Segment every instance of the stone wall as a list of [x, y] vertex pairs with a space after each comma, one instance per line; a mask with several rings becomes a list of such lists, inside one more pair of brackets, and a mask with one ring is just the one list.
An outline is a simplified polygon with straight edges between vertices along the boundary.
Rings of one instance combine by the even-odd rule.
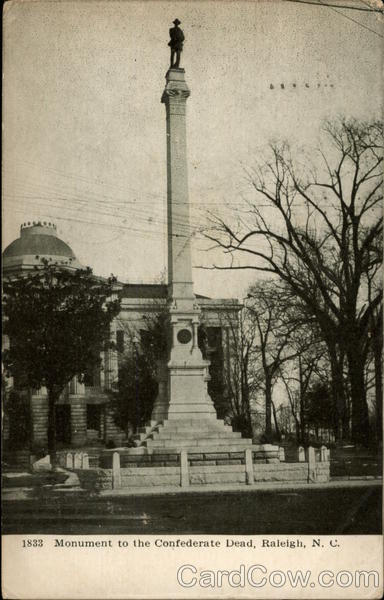
[[239, 483], [246, 484], [246, 474], [243, 466], [228, 464], [230, 465], [222, 465], [216, 466], [206, 465], [202, 465], [194, 467], [193, 466], [189, 468], [190, 484], [193, 485], [216, 484], [222, 483], [227, 484]]
[[276, 463], [274, 464], [255, 464], [253, 470], [255, 482], [302, 482], [308, 482], [308, 463]]
[[152, 467], [151, 469], [138, 467], [140, 468], [122, 468], [120, 471], [121, 483], [121, 487], [141, 487], [164, 486], [169, 486], [180, 487], [180, 467]]
[[329, 481], [330, 473], [330, 465], [327, 451], [316, 457], [313, 447], [308, 453], [308, 460], [304, 462], [287, 463], [279, 461], [279, 448], [269, 445], [249, 447], [241, 452], [211, 452], [204, 450], [199, 454], [185, 450], [170, 453], [138, 454], [135, 448], [130, 455], [130, 450], [105, 452], [100, 459], [100, 465], [104, 471], [112, 472], [111, 487], [141, 487], [160, 486], [176, 488], [212, 484], [255, 484], [263, 482], [300, 483], [321, 483]]

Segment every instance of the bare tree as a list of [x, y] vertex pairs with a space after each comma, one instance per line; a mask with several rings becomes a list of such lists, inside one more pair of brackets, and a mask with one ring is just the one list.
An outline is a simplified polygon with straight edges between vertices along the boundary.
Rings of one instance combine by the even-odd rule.
[[260, 381], [256, 363], [257, 353], [256, 343], [257, 333], [255, 323], [246, 307], [239, 312], [236, 320], [232, 313], [223, 313], [220, 318], [222, 331], [227, 331], [226, 349], [227, 360], [224, 366], [223, 393], [227, 410], [227, 416], [231, 418], [231, 423], [235, 430], [239, 430], [247, 437], [253, 436], [251, 415], [256, 393], [260, 386]]
[[383, 374], [382, 370], [383, 330], [383, 308], [380, 304], [372, 313], [370, 328], [370, 348], [367, 367], [367, 390], [374, 385], [375, 392], [373, 405], [374, 404], [375, 413], [374, 417], [376, 442], [382, 441], [382, 407], [383, 389], [382, 382]]
[[257, 283], [250, 288], [247, 306], [251, 319], [256, 324], [257, 338], [256, 352], [259, 368], [261, 384], [265, 397], [265, 439], [271, 441], [273, 436], [272, 427], [272, 413], [274, 418], [276, 437], [280, 439], [280, 434], [275, 405], [273, 401], [273, 388], [284, 366], [296, 356], [297, 352], [291, 343], [297, 324], [287, 318], [287, 308], [282, 287], [273, 279]]
[[380, 243], [382, 230], [381, 204], [383, 129], [381, 122], [362, 122], [343, 118], [333, 123], [327, 122], [324, 128], [330, 143], [326, 153], [322, 148], [317, 153], [317, 167], [311, 167], [307, 158], [304, 165], [294, 159], [287, 144], [272, 145], [269, 158], [247, 174], [257, 196], [247, 204], [246, 219], [238, 212], [236, 225], [230, 224], [217, 216], [212, 217], [212, 227], [207, 236], [231, 258], [227, 265], [211, 268], [238, 269], [250, 269], [274, 274], [290, 288], [316, 320], [329, 352], [332, 377], [332, 390], [339, 415], [339, 429], [344, 418], [345, 404], [343, 381], [343, 366], [347, 359], [352, 408], [352, 439], [357, 443], [367, 443], [369, 436], [368, 410], [364, 382], [364, 370], [369, 344], [368, 330], [373, 312], [381, 303], [382, 291], [372, 285], [378, 274], [381, 263]]
[[[281, 370], [280, 375], [286, 391], [292, 415], [295, 421], [297, 440], [301, 445], [307, 443], [308, 409], [308, 403], [309, 393], [314, 384], [322, 385], [324, 389], [328, 386], [329, 375], [325, 358], [327, 351], [325, 345], [320, 341], [316, 331], [312, 330], [308, 327], [301, 327], [296, 330], [291, 342], [292, 348], [296, 349], [296, 355], [290, 366], [289, 371]], [[329, 422], [328, 428], [334, 428], [335, 422]]]

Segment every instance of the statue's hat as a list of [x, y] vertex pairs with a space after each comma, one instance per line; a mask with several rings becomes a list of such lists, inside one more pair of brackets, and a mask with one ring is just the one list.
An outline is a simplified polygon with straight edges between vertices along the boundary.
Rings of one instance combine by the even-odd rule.
[[173, 22], [176, 26], [177, 25], [181, 24], [181, 21], [180, 20], [176, 18]]

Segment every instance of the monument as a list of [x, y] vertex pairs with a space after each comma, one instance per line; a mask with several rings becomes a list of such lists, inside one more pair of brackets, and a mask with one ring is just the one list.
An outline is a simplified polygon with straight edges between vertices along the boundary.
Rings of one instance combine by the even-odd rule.
[[239, 449], [252, 443], [250, 439], [242, 439], [240, 433], [236, 433], [217, 418], [215, 409], [207, 389], [209, 361], [204, 359], [198, 345], [198, 332], [200, 312], [193, 289], [187, 167], [186, 106], [190, 91], [185, 80], [185, 70], [179, 66], [184, 34], [178, 26], [181, 22], [176, 18], [175, 27], [170, 30], [172, 52], [178, 51], [176, 64], [171, 53], [171, 66], [166, 74], [166, 84], [161, 100], [166, 109], [167, 171], [168, 273], [168, 295], [170, 338], [169, 361], [160, 370], [159, 392], [152, 414], [152, 425], [158, 430], [155, 439], [141, 439], [149, 447], [162, 447], [161, 441], [168, 440], [172, 448], [195, 447], [198, 443], [210, 445], [236, 444]]
[[166, 110], [167, 186], [168, 301], [169, 350], [167, 359], [159, 367], [159, 389], [149, 424], [138, 431], [135, 448], [122, 448], [104, 451], [100, 464], [107, 467], [105, 474], [112, 487], [137, 487], [170, 486], [174, 488], [212, 484], [253, 484], [259, 481], [285, 481], [316, 482], [329, 480], [329, 461], [324, 451], [318, 462], [312, 447], [305, 462], [286, 463], [278, 446], [267, 444], [255, 445], [218, 418], [207, 388], [209, 361], [204, 359], [198, 345], [198, 330], [200, 319], [200, 311], [193, 288], [187, 166], [186, 121], [186, 104], [190, 94], [185, 78], [185, 70], [179, 66], [184, 34], [178, 27], [180, 22], [175, 20], [178, 42], [174, 44], [174, 28], [170, 30], [171, 65], [166, 74], [166, 84], [161, 98]]

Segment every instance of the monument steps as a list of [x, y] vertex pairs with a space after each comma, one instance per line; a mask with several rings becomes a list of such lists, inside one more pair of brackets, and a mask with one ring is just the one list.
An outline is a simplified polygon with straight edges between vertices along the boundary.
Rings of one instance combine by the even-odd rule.
[[190, 451], [201, 452], [203, 447], [209, 452], [217, 450], [221, 452], [232, 452], [237, 450], [241, 451], [248, 447], [252, 446], [252, 439], [242, 438], [241, 432], [234, 432], [231, 426], [225, 424], [222, 419], [208, 417], [202, 419], [194, 413], [194, 418], [188, 419], [181, 418], [177, 419], [167, 419], [160, 423], [151, 423], [141, 429], [139, 434], [135, 435], [135, 443], [137, 448], [145, 448], [150, 454], [154, 451], [160, 451], [167, 455], [182, 449]]
[[180, 432], [165, 431], [163, 430], [159, 432], [155, 432], [150, 435], [150, 439], [157, 440], [171, 440], [180, 437], [180, 439], [196, 439], [197, 437], [210, 438], [216, 438], [235, 439], [241, 438], [241, 432], [221, 431], [208, 431], [210, 430], [203, 431], [199, 430], [179, 431]]
[[232, 430], [231, 426], [225, 424], [222, 420], [207, 418], [200, 420], [189, 420], [185, 422], [182, 418], [177, 419], [179, 420], [174, 419], [165, 421], [162, 423], [162, 427], [176, 429], [182, 429], [187, 430], [191, 428], [204, 430], [209, 429], [221, 430], [224, 428], [228, 428]]
[[182, 435], [189, 431], [191, 431], [203, 435], [208, 432], [209, 433], [224, 433], [231, 436], [235, 433], [231, 427], [225, 426], [221, 426], [201, 427], [195, 426], [191, 426], [187, 428], [178, 427], [176, 428], [165, 426], [164, 428], [160, 428], [158, 432], [161, 433], [162, 431], [176, 435]]
[[186, 421], [192, 420], [198, 416], [202, 421], [206, 421], [211, 418], [214, 420], [215, 416], [214, 414], [208, 414], [201, 411], [196, 411], [194, 410], [190, 412], [184, 409], [184, 411], [176, 412], [169, 412], [168, 417], [168, 421], [180, 421], [185, 418]]
[[169, 409], [168, 416], [168, 420], [180, 420], [180, 418], [184, 417], [187, 419], [192, 419], [196, 417], [204, 418], [215, 417], [215, 413], [211, 411], [208, 407], [203, 404], [199, 405], [193, 405], [177, 404], [179, 405], [174, 405]]
[[201, 418], [194, 416], [195, 417], [183, 418], [179, 418], [178, 422], [174, 419], [166, 419], [160, 423], [163, 427], [168, 426], [183, 427], [187, 428], [191, 426], [206, 427], [218, 426], [219, 427], [226, 426], [223, 419], [219, 419], [214, 416], [210, 416]]
[[180, 425], [172, 425], [169, 423], [164, 426], [164, 430], [173, 432], [178, 433], [184, 433], [190, 431], [198, 431], [202, 433], [206, 431], [229, 432], [233, 432], [232, 426], [226, 425], [221, 425], [209, 424], [206, 426], [201, 426], [193, 424], [194, 425], [185, 426], [184, 424]]
[[163, 448], [170, 452], [169, 448], [176, 449], [184, 448], [193, 450], [204, 447], [208, 448], [212, 447], [217, 448], [227, 448], [232, 451], [235, 448], [244, 449], [244, 448], [252, 445], [252, 440], [243, 438], [242, 439], [220, 438], [214, 438], [184, 439], [154, 440], [147, 440], [146, 443], [148, 449]]
[[167, 425], [163, 426], [161, 425], [152, 429], [148, 427], [146, 433], [139, 433], [134, 436], [134, 440], [137, 447], [145, 445], [147, 441], [158, 440], [163, 440], [170, 444], [172, 440], [205, 439], [241, 439], [241, 432], [234, 432], [230, 426], [220, 424], [215, 426], [210, 424], [203, 427], [195, 425], [187, 427], [184, 425], [179, 427], [174, 427]]

